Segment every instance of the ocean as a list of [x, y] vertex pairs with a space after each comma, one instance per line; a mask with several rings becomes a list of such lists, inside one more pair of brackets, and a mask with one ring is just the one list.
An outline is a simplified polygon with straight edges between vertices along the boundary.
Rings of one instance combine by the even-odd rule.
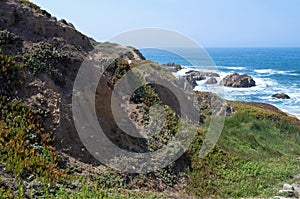
[[[215, 64], [218, 72], [222, 78], [229, 74], [236, 73], [243, 74], [247, 74], [253, 77], [256, 82], [256, 86], [251, 88], [235, 88], [223, 87], [224, 95], [221, 96], [229, 100], [236, 100], [252, 102], [261, 102], [271, 104], [286, 112], [294, 115], [300, 119], [300, 48], [210, 48], [205, 49]], [[173, 63], [177, 63], [188, 69], [178, 72], [178, 74], [182, 74], [190, 69], [202, 69], [198, 66], [193, 66], [185, 59], [176, 54], [157, 49], [140, 49], [145, 58], [162, 64]], [[213, 92], [215, 85], [209, 85], [205, 84], [205, 81], [200, 81], [195, 89], [196, 90]], [[271, 96], [277, 93], [283, 93], [287, 94], [292, 98], [287, 100], [272, 98]], [[190, 56], [188, 60], [196, 60], [200, 57], [194, 56]], [[183, 49], [187, 51], [193, 51], [193, 49]]]

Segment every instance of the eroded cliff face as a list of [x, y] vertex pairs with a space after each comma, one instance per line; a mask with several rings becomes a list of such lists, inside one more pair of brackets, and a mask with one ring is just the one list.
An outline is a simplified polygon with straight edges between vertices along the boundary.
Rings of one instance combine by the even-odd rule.
[[88, 37], [82, 34], [78, 31], [70, 24], [69, 24], [64, 21], [58, 21], [48, 13], [35, 5], [25, 1], [9, 0], [2, 0], [0, 3], [0, 29], [6, 29], [13, 33], [17, 34], [24, 40], [32, 42], [36, 42], [41, 41], [55, 37], [62, 38], [67, 41], [67, 43], [83, 48], [85, 50], [92, 50], [92, 46], [90, 42]]
[[[85, 59], [90, 55], [91, 51], [95, 52], [100, 59], [115, 56], [116, 60], [112, 61], [103, 77], [99, 82], [95, 100], [98, 119], [106, 132], [108, 137], [116, 143], [122, 143], [126, 149], [138, 152], [149, 150], [147, 147], [153, 147], [144, 143], [140, 140], [127, 135], [115, 123], [111, 108], [111, 96], [117, 79], [133, 67], [147, 64], [159, 67], [159, 64], [149, 61], [142, 61], [145, 59], [141, 53], [132, 47], [127, 47], [116, 44], [108, 43], [98, 43], [94, 50], [91, 44], [89, 38], [79, 32], [71, 25], [64, 22], [59, 22], [48, 13], [44, 11], [27, 1], [11, 0], [0, 1], [0, 31], [4, 31], [6, 36], [0, 47], [7, 53], [15, 57], [16, 61], [25, 66], [17, 73], [22, 83], [15, 88], [17, 97], [22, 99], [27, 105], [35, 108], [36, 110], [47, 113], [48, 116], [45, 123], [46, 130], [54, 135], [54, 145], [57, 150], [73, 157], [80, 161], [99, 164], [84, 147], [79, 137], [74, 124], [72, 110], [72, 98], [74, 82], [76, 78], [78, 71]], [[132, 123], [138, 128], [142, 128], [145, 122], [143, 118], [147, 108], [140, 108], [140, 102], [129, 104], [128, 115], [123, 116], [131, 119]], [[178, 102], [173, 94], [154, 84], [153, 89], [158, 93], [157, 97], [178, 113]], [[209, 106], [210, 94], [206, 100], [198, 93], [199, 103]], [[151, 101], [156, 93], [152, 93], [151, 88], [145, 88], [152, 96]], [[161, 78], [166, 78], [169, 82], [173, 77], [165, 76], [162, 74]], [[202, 114], [199, 122], [204, 122], [205, 116]], [[158, 147], [161, 143], [154, 141], [154, 147]], [[194, 95], [193, 91], [188, 91], [190, 95]], [[85, 84], [89, 85], [89, 79], [87, 79]], [[165, 129], [170, 132], [176, 129]], [[141, 101], [138, 99], [133, 99], [133, 101]], [[137, 95], [136, 98], [142, 97]]]
[[[83, 146], [75, 128], [72, 116], [72, 98], [73, 86], [78, 70], [85, 59], [94, 48], [91, 44], [90, 39], [75, 29], [72, 25], [62, 21], [58, 21], [48, 13], [35, 5], [27, 1], [11, 0], [2, 0], [0, 3], [0, 30], [3, 36], [0, 47], [5, 53], [15, 57], [15, 60], [24, 66], [18, 72], [18, 77], [22, 83], [16, 88], [17, 97], [22, 99], [26, 104], [35, 108], [48, 114], [46, 121], [46, 130], [53, 133], [55, 139], [54, 145], [59, 151], [70, 155], [80, 160], [88, 162], [93, 162], [94, 160]], [[117, 44], [105, 43], [98, 43], [98, 47], [103, 53], [99, 56], [114, 54], [120, 57], [129, 65], [130, 60], [142, 60], [144, 58], [139, 51], [131, 47], [125, 47]], [[112, 73], [108, 74], [105, 84], [113, 81], [116, 68], [112, 68]], [[111, 93], [109, 86], [107, 92]], [[104, 114], [103, 117], [110, 118]], [[106, 110], [99, 110], [104, 112]], [[111, 67], [117, 67], [116, 65]]]

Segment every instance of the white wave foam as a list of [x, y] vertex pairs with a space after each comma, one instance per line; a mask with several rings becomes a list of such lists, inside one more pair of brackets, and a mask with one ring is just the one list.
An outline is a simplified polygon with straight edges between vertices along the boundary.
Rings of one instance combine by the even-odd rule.
[[187, 73], [185, 72], [191, 71], [189, 70], [194, 70], [196, 69], [188, 68], [184, 68], [172, 74], [174, 75], [174, 76], [178, 78], [178, 77], [183, 76]]
[[219, 66], [222, 68], [232, 70], [247, 70], [247, 68], [245, 67], [229, 66]]
[[296, 71], [284, 71], [280, 70], [268, 69], [258, 69], [253, 71], [261, 75], [269, 75], [280, 74], [284, 74], [282, 75], [291, 73], [293, 74]]
[[183, 69], [180, 70], [174, 73], [172, 73], [174, 76], [178, 78], [179, 76], [183, 76], [186, 75], [187, 72], [192, 71], [208, 72], [212, 72], [219, 73], [221, 72], [217, 70], [217, 67], [213, 66], [204, 66], [200, 68], [202, 69], [197, 68], [193, 68], [184, 66]]
[[[295, 71], [282, 71], [270, 69], [264, 69], [260, 70], [255, 70], [258, 74], [252, 76], [256, 83], [256, 87], [246, 88], [236, 88], [226, 87], [219, 84], [219, 82], [226, 76], [233, 73], [231, 72], [213, 71], [218, 73], [221, 76], [217, 78], [218, 84], [212, 85], [206, 84], [206, 80], [201, 81], [197, 81], [197, 85], [194, 90], [210, 92], [216, 93], [225, 99], [231, 100], [252, 101], [262, 102], [274, 105], [280, 109], [295, 116], [300, 119], [300, 89], [297, 84], [295, 85], [284, 85], [280, 84], [274, 79], [269, 78], [264, 75], [261, 76], [261, 74], [270, 73], [284, 74], [285, 73], [291, 72], [295, 73]], [[272, 95], [278, 93], [284, 93], [288, 94], [292, 98], [289, 100], [283, 100], [277, 99], [272, 97]], [[177, 77], [185, 75], [185, 73], [191, 70], [203, 71], [198, 69], [192, 68], [185, 68], [174, 74]]]

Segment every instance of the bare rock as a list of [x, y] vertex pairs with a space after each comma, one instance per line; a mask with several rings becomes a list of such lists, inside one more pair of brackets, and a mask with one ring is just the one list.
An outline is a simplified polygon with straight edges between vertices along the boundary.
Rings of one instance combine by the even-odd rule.
[[247, 88], [255, 86], [256, 84], [252, 77], [246, 74], [240, 75], [236, 73], [229, 75], [224, 78], [220, 83], [222, 85], [226, 86], [226, 87], [243, 88]]
[[295, 196], [295, 194], [293, 190], [281, 190], [276, 194], [279, 196], [289, 198], [294, 198]]
[[173, 63], [169, 63], [167, 64], [163, 64], [163, 66], [164, 66], [171, 72], [176, 72], [182, 69], [181, 65]]
[[204, 80], [207, 78], [199, 71], [190, 71], [188, 72], [187, 72], [185, 76], [187, 78], [185, 79], [199, 81]]
[[36, 6], [29, 7], [21, 2], [13, 0], [4, 0], [0, 2], [0, 17], [0, 29], [6, 29], [11, 32], [17, 35], [22, 39], [28, 41], [36, 42], [55, 37], [63, 38], [69, 43], [75, 46], [82, 48], [86, 50], [92, 50], [92, 46], [88, 37], [84, 35], [78, 31], [71, 25], [67, 23], [63, 23], [58, 21], [53, 18], [49, 17], [49, 13], [47, 13], [43, 10]]
[[288, 94], [281, 93], [283, 94], [276, 94], [272, 95], [273, 98], [282, 99], [290, 99], [290, 96], [286, 95]]
[[217, 73], [213, 72], [201, 72], [202, 75], [206, 77], [219, 77], [221, 76]]
[[293, 190], [293, 186], [289, 184], [284, 184], [283, 186], [283, 190]]
[[213, 77], [209, 78], [206, 82], [206, 84], [217, 84], [218, 82], [216, 78]]

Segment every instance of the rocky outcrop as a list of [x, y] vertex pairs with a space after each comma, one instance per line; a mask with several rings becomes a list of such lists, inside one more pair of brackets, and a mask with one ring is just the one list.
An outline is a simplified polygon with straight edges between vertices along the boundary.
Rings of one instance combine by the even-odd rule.
[[[65, 153], [81, 161], [94, 163], [94, 159], [85, 149], [78, 135], [74, 125], [71, 108], [73, 87], [78, 70], [90, 51], [94, 49], [90, 42], [89, 38], [76, 30], [72, 25], [64, 21], [58, 21], [45, 11], [28, 1], [4, 0], [0, 2], [0, 32], [5, 33], [2, 41], [2, 36], [0, 39], [0, 47], [6, 54], [19, 55], [18, 61], [27, 63], [19, 72], [19, 77], [22, 83], [17, 89], [18, 96], [25, 104], [43, 111], [46, 110], [48, 116], [45, 127], [47, 131], [53, 133], [54, 139], [53, 144], [58, 151]], [[116, 57], [121, 57], [125, 64], [129, 65], [131, 60], [141, 60], [145, 59], [137, 49], [110, 43], [96, 43], [102, 54], [99, 56], [108, 55], [116, 55]], [[105, 84], [109, 84], [114, 75], [106, 75], [111, 77]], [[112, 73], [117, 73], [116, 66], [112, 67]], [[0, 89], [5, 82], [0, 79]]]
[[272, 95], [273, 98], [282, 99], [290, 99], [290, 96], [286, 95], [288, 94], [281, 93], [283, 94], [276, 94]]
[[204, 77], [219, 77], [221, 76], [217, 73], [213, 72], [206, 72], [193, 70], [189, 70], [191, 71], [186, 72], [186, 75], [197, 77], [201, 76]]
[[248, 75], [244, 74], [240, 75], [240, 74], [235, 73], [230, 75], [229, 75], [224, 78], [220, 83], [222, 85], [226, 86], [226, 87], [243, 88], [247, 88], [255, 86], [256, 84], [252, 77]]
[[181, 65], [173, 63], [166, 63], [168, 64], [163, 64], [163, 66], [167, 68], [170, 72], [177, 72], [182, 69]]
[[113, 55], [121, 58], [130, 62], [136, 60], [145, 60], [145, 57], [136, 49], [132, 47], [123, 46], [115, 43], [106, 42], [100, 43], [97, 42], [95, 45], [95, 48], [104, 55]]
[[209, 78], [206, 82], [206, 84], [217, 84], [218, 82], [216, 78], [213, 77]]
[[197, 85], [197, 81], [207, 80], [205, 79], [210, 78], [215, 78], [208, 81], [210, 84], [210, 82], [213, 83], [216, 79], [216, 77], [220, 77], [221, 76], [217, 73], [213, 72], [207, 72], [192, 70], [191, 70], [187, 72], [186, 73], [183, 77], [193, 86], [194, 89]]
[[206, 79], [205, 75], [204, 75], [199, 71], [188, 71], [184, 77], [186, 77], [187, 80], [192, 81], [192, 80], [199, 81], [204, 80]]
[[11, 32], [17, 35], [22, 39], [27, 41], [36, 42], [55, 37], [63, 38], [65, 40], [69, 43], [79, 48], [83, 48], [85, 50], [92, 50], [92, 46], [88, 37], [82, 34], [76, 30], [72, 24], [68, 24], [65, 20], [58, 21], [48, 13], [37, 6], [29, 2], [25, 1], [22, 4], [21, 1], [9, 0], [0, 0], [0, 29], [6, 29]]

